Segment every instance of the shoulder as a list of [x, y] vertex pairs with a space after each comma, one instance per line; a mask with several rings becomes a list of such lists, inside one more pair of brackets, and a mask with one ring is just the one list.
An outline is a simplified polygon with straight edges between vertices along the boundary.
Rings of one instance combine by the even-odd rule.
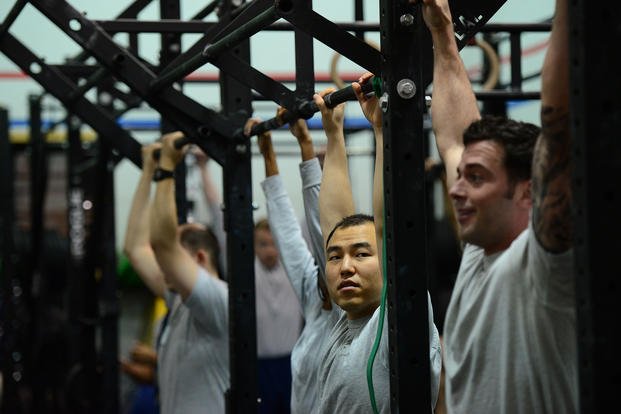
[[189, 297], [187, 298], [186, 303], [192, 301], [201, 300], [206, 297], [228, 297], [228, 284], [224, 281], [210, 274], [202, 268], [199, 268], [198, 276], [195, 284]]

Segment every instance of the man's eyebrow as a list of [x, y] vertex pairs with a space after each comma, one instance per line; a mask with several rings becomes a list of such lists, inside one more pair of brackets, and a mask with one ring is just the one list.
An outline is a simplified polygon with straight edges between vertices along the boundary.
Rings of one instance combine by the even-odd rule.
[[[369, 249], [371, 249], [371, 244], [368, 242], [358, 242], [348, 246], [354, 249], [364, 248]], [[343, 247], [339, 245], [332, 245], [327, 248], [326, 253], [329, 253], [337, 251], [342, 251]]]
[[335, 251], [339, 251], [343, 249], [338, 245], [332, 245], [327, 248], [326, 253], [330, 253]]

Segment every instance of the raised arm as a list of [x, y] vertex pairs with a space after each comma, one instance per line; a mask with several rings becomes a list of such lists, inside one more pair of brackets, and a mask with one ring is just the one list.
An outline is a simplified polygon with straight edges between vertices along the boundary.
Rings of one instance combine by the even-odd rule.
[[383, 178], [383, 141], [382, 118], [382, 112], [378, 100], [376, 96], [367, 96], [362, 92], [361, 85], [370, 81], [373, 76], [371, 73], [366, 73], [358, 79], [360, 80], [352, 84], [353, 88], [362, 110], [365, 116], [372, 126], [375, 138], [375, 161], [374, 172], [373, 195], [373, 207], [377, 246], [379, 259], [381, 265], [383, 258], [383, 241], [384, 219], [384, 201]]
[[[316, 284], [316, 278], [318, 269], [303, 237], [300, 225], [290, 200], [285, 190], [282, 178], [278, 174], [278, 166], [271, 139], [271, 134], [267, 133], [259, 136], [259, 147], [264, 159], [266, 171], [266, 178], [261, 184], [266, 199], [269, 225], [280, 254], [280, 258], [293, 288], [302, 306], [304, 317], [308, 317], [310, 311], [314, 309], [312, 299], [315, 298], [315, 302], [320, 300], [314, 288]], [[251, 118], [246, 125], [246, 131], [250, 131], [253, 125], [260, 121]]]
[[449, 7], [448, 0], [423, 0], [423, 18], [432, 35], [434, 51], [434, 65], [431, 113], [433, 130], [438, 150], [446, 169], [447, 187], [451, 188], [457, 176], [456, 170], [461, 158], [463, 150], [463, 132], [472, 122], [481, 118], [473, 90], [457, 46]]
[[[311, 137], [305, 119], [299, 119], [288, 126], [293, 136], [297, 139], [301, 152], [302, 162], [300, 165], [300, 171], [302, 182], [302, 191], [304, 206], [304, 212], [309, 235], [312, 254], [316, 261], [320, 272], [323, 276], [325, 265], [325, 251], [319, 216], [319, 197], [322, 173], [318, 158], [316, 156]], [[279, 108], [278, 117], [284, 112], [284, 108]]]
[[570, 162], [569, 99], [569, 74], [567, 4], [566, 0], [557, 0], [549, 46], [544, 61], [542, 72], [541, 111], [541, 134], [538, 139], [534, 154], [532, 179], [533, 199], [533, 227], [538, 240], [547, 251], [559, 253], [568, 250], [572, 245], [571, 203]]
[[[182, 246], [179, 241], [176, 204], [175, 203], [175, 193], [174, 178], [162, 179], [156, 183], [156, 193], [152, 204], [150, 221], [151, 227], [150, 240], [158, 263], [168, 282], [181, 296], [184, 300], [190, 295], [198, 277], [199, 268], [197, 263]], [[183, 149], [179, 150], [174, 147], [174, 141], [184, 135], [180, 131], [163, 135], [159, 167], [165, 170], [174, 171], [175, 167], [183, 158], [184, 154]]]
[[[271, 135], [271, 132], [267, 131], [258, 136], [258, 145], [260, 152], [264, 158], [265, 172], [266, 177], [277, 175], [279, 172], [275, 153], [273, 147]], [[244, 132], [248, 137], [251, 133], [251, 130], [253, 126], [261, 122], [261, 120], [257, 118], [249, 118], [244, 127]]]
[[152, 179], [155, 168], [155, 162], [152, 155], [154, 150], [162, 146], [158, 142], [142, 148], [143, 169], [137, 187], [134, 194], [129, 214], [123, 249], [132, 266], [143, 282], [156, 296], [163, 297], [166, 288], [163, 274], [157, 262], [150, 243], [149, 218], [149, 202]]
[[220, 257], [218, 258], [223, 274], [227, 275], [226, 250], [226, 233], [224, 230], [224, 222], [223, 213], [221, 207], [221, 198], [218, 190], [212, 178], [209, 168], [209, 157], [200, 149], [194, 152], [200, 172], [204, 192], [211, 219], [211, 228], [218, 242], [220, 250]]
[[345, 104], [341, 104], [332, 109], [326, 107], [323, 96], [334, 91], [333, 87], [314, 95], [314, 101], [321, 110], [323, 127], [328, 140], [319, 197], [320, 215], [320, 221], [324, 246], [329, 233], [339, 221], [355, 212], [347, 159], [343, 129], [344, 109]]

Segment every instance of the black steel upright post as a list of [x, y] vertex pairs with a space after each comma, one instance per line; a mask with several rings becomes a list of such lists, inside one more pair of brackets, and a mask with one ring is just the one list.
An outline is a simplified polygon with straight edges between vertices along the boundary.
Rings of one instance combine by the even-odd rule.
[[99, 387], [97, 375], [97, 357], [95, 348], [97, 315], [97, 294], [93, 258], [93, 250], [89, 242], [90, 230], [90, 213], [88, 207], [87, 190], [94, 187], [89, 175], [86, 150], [81, 139], [81, 123], [76, 116], [69, 116], [67, 124], [68, 138], [69, 144], [67, 160], [68, 182], [68, 239], [69, 245], [68, 278], [68, 311], [71, 337], [70, 342], [71, 348], [68, 352], [71, 368], [66, 382], [67, 404], [70, 413], [93, 412], [98, 414], [97, 396]]
[[[186, 181], [187, 170], [185, 162], [180, 162], [175, 169], [175, 196], [178, 222], [183, 223], [187, 222], [188, 206], [187, 200]], [[160, 68], [164, 68], [180, 55], [181, 48], [181, 35], [178, 33], [163, 33], [161, 37]], [[161, 19], [180, 19], [180, 0], [160, 0], [160, 15]], [[166, 119], [165, 114], [162, 114], [161, 119], [160, 132], [165, 134], [179, 129]], [[182, 80], [178, 80], [177, 83], [182, 88]]]
[[[307, 101], [311, 99], [315, 91], [314, 61], [313, 44], [313, 38], [303, 31], [295, 28], [295, 32], [296, 86], [295, 96], [297, 101]], [[312, 11], [312, 0], [302, 2], [300, 6]]]
[[[354, 0], [354, 18], [356, 22], [362, 22], [364, 19], [364, 4], [363, 0]], [[356, 37], [360, 38], [360, 39], [364, 40], [365, 36], [365, 32], [363, 31], [356, 31], [355, 33]]]
[[[99, 328], [101, 332], [101, 347], [99, 361], [101, 368], [101, 386], [99, 394], [101, 413], [120, 413], [119, 372], [118, 356], [119, 352], [119, 334], [118, 321], [120, 312], [116, 254], [115, 219], [114, 170], [115, 164], [111, 146], [109, 140], [99, 137], [97, 141], [97, 164], [95, 170], [96, 191], [92, 192], [95, 234], [93, 247], [96, 254], [96, 272], [100, 275], [98, 285], [98, 308]], [[102, 99], [101, 94], [106, 92], [100, 89], [98, 98], [100, 105], [112, 112], [114, 108], [110, 99]], [[108, 86], [112, 86], [112, 81], [108, 80]]]
[[47, 174], [44, 136], [42, 132], [42, 114], [41, 95], [29, 95], [30, 151], [30, 214], [31, 218], [30, 239], [30, 256], [31, 276], [30, 280], [31, 288], [28, 292], [36, 294], [41, 281], [41, 263], [43, 244], [44, 210], [46, 180]]
[[[227, 262], [229, 289], [230, 373], [230, 388], [226, 397], [226, 414], [239, 414], [256, 413], [258, 409], [258, 385], [256, 339], [256, 322], [254, 268], [252, 182], [250, 143], [248, 139], [237, 137], [231, 140], [227, 148], [223, 172], [225, 215], [224, 221], [227, 233]], [[222, 72], [220, 78], [222, 108], [225, 114], [241, 128], [252, 112], [252, 96], [250, 88], [243, 85]], [[238, 44], [232, 51], [239, 58], [250, 63], [250, 42], [246, 40]], [[228, 0], [223, 3], [223, 7], [220, 19], [230, 19], [234, 9], [232, 1]]]
[[619, 84], [617, 69], [621, 63], [618, 53], [611, 53], [607, 40], [621, 37], [621, 27], [615, 21], [621, 10], [619, 2], [607, 2], [594, 9], [588, 0], [568, 1], [570, 25], [570, 60], [571, 127], [573, 143], [573, 181], [574, 245], [577, 305], [577, 322], [580, 389], [580, 413], [602, 412], [618, 405], [619, 383], [621, 376], [621, 362], [618, 357], [619, 303], [620, 288], [618, 255], [621, 250], [621, 221], [619, 217], [619, 202], [621, 190], [618, 179], [621, 175], [621, 142], [618, 137], [621, 126], [621, 105], [618, 98]]
[[0, 411], [8, 413], [22, 413], [19, 391], [21, 387], [23, 376], [23, 367], [19, 358], [14, 358], [23, 352], [19, 338], [22, 327], [19, 313], [22, 305], [21, 282], [17, 274], [17, 257], [14, 238], [15, 230], [14, 220], [15, 216], [14, 195], [14, 170], [11, 146], [9, 139], [9, 124], [8, 111], [4, 108], [0, 108], [0, 222], [2, 257], [0, 272], [1, 277], [0, 294], [0, 362], [2, 367], [3, 383], [2, 399], [0, 403]]
[[425, 38], [427, 34], [421, 15], [420, 6], [413, 6], [404, 1], [382, 0], [380, 4], [381, 45], [383, 57], [382, 68], [384, 119], [384, 169], [386, 266], [388, 279], [388, 319], [389, 323], [391, 412], [431, 412], [429, 354], [429, 337], [427, 295], [427, 252], [424, 161], [425, 157], [423, 119], [425, 108], [423, 62], [424, 47], [430, 47]]

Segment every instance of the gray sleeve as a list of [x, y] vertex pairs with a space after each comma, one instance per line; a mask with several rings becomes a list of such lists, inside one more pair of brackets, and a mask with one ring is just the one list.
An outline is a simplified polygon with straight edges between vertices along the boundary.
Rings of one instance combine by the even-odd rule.
[[304, 208], [306, 221], [310, 237], [312, 252], [323, 277], [326, 262], [319, 217], [319, 195], [322, 173], [318, 159], [316, 158], [302, 162], [299, 167], [302, 180]]
[[299, 222], [296, 217], [290, 200], [284, 188], [282, 178], [278, 175], [269, 177], [261, 183], [266, 199], [269, 225], [279, 251], [281, 260], [294, 290], [300, 301], [305, 317], [316, 302], [320, 300], [316, 286], [316, 281], [318, 269], [303, 237]]
[[193, 318], [206, 330], [213, 335], [226, 334], [228, 331], [228, 289], [226, 283], [207, 274], [208, 273], [200, 267], [197, 281], [191, 293], [185, 301], [184, 304], [190, 311]]
[[432, 410], [435, 410], [439, 393], [440, 386], [442, 362], [440, 338], [438, 330], [433, 321], [433, 311], [431, 299], [429, 292], [427, 292], [428, 304], [428, 314], [429, 336], [429, 348], [430, 370], [430, 381]]
[[573, 254], [573, 248], [567, 251], [559, 254], [551, 253], [545, 250], [538, 241], [530, 221], [528, 232], [528, 266], [527, 277], [531, 278], [533, 288], [533, 292], [537, 297], [539, 301], [547, 306], [558, 307], [573, 309], [575, 305], [575, 288]]

